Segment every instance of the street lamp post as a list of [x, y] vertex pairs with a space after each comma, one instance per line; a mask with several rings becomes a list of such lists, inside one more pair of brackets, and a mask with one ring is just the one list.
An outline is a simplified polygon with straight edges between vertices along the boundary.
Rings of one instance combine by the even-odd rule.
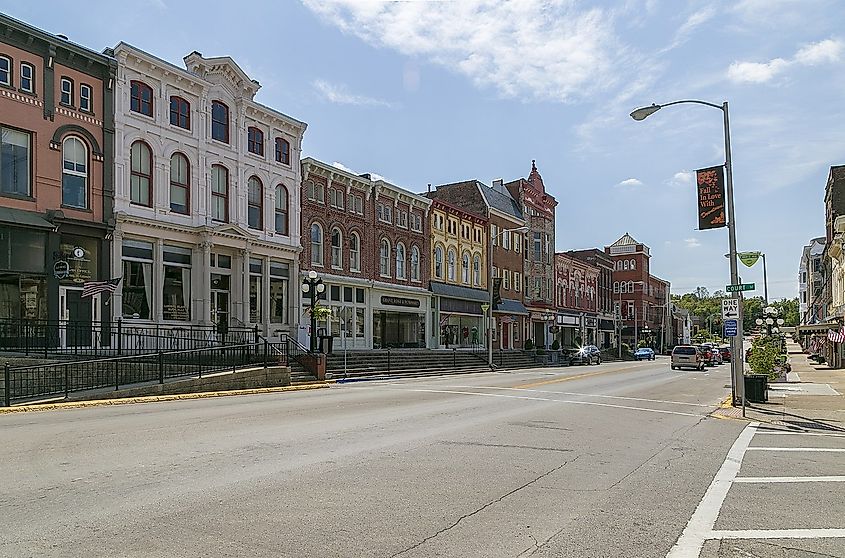
[[325, 286], [322, 280], [318, 276], [316, 271], [310, 270], [307, 276], [303, 281], [301, 285], [302, 292], [310, 297], [311, 330], [310, 341], [310, 352], [314, 354], [317, 350], [317, 341], [316, 337], [317, 325], [317, 318], [315, 312], [319, 294], [325, 291]]
[[[723, 114], [725, 150], [727, 223], [729, 238], [729, 256], [731, 284], [739, 284], [737, 264], [735, 210], [734, 202], [730, 140], [729, 115], [728, 101], [724, 101], [722, 105], [699, 100], [681, 100], [659, 105], [655, 104], [634, 110], [630, 115], [636, 121], [642, 120], [664, 107], [679, 104], [701, 104], [721, 110]], [[732, 340], [732, 353], [735, 357], [731, 359], [733, 405], [738, 406], [737, 397], [744, 408], [744, 401], [745, 397], [742, 348], [743, 344], [743, 325], [741, 317], [737, 321], [737, 334]], [[740, 298], [740, 292], [735, 292], [731, 294], [735, 298]]]
[[487, 362], [492, 371], [493, 365], [493, 345], [492, 341], [494, 324], [493, 319], [494, 302], [493, 297], [494, 292], [493, 287], [493, 242], [506, 233], [529, 231], [529, 227], [523, 226], [512, 229], [504, 229], [493, 235], [491, 223], [491, 233], [488, 240], [488, 257], [487, 261], [488, 273], [488, 307], [485, 312], [487, 316]]

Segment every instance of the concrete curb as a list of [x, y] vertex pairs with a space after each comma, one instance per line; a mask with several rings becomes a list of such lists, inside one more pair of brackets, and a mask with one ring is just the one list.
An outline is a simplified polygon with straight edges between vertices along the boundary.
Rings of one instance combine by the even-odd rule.
[[313, 383], [299, 385], [249, 389], [164, 395], [82, 401], [74, 401], [54, 403], [25, 405], [0, 408], [0, 415], [7, 414], [55, 410], [105, 406], [160, 402], [246, 395], [274, 393], [294, 391], [301, 391], [326, 388], [330, 387], [330, 383]]

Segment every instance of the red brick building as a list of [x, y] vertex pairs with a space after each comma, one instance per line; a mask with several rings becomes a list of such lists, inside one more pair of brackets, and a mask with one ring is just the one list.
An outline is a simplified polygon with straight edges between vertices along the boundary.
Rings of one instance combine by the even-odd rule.
[[596, 344], [597, 334], [598, 282], [600, 271], [598, 267], [565, 253], [557, 253], [555, 257], [556, 285], [555, 299], [557, 310], [557, 318], [555, 328], [555, 338], [560, 341], [562, 347], [575, 347]]
[[[601, 348], [608, 348], [616, 346], [616, 331], [617, 325], [614, 314], [613, 283], [613, 277], [614, 263], [612, 258], [602, 250], [594, 248], [590, 249], [568, 251], [567, 254], [599, 268], [599, 274], [597, 285], [597, 304], [595, 322], [597, 335], [595, 344]], [[585, 318], [587, 329], [593, 327], [593, 320], [589, 316]]]
[[[429, 280], [430, 239], [425, 231], [431, 201], [382, 180], [373, 180], [370, 175], [356, 175], [311, 158], [302, 159], [302, 205], [301, 214], [303, 249], [300, 258], [302, 273], [315, 270], [327, 286], [321, 302], [332, 309], [331, 318], [318, 324], [318, 328], [350, 348], [426, 347], [431, 330]], [[306, 313], [309, 300], [303, 296], [300, 326], [307, 333], [309, 318]]]

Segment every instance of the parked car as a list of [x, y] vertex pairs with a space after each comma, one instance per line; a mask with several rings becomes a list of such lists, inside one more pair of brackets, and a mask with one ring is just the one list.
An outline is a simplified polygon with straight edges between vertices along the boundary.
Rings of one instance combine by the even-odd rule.
[[694, 368], [698, 370], [703, 370], [705, 366], [704, 354], [698, 347], [691, 345], [679, 345], [673, 348], [671, 359], [671, 367], [673, 370], [683, 368]]
[[634, 355], [636, 360], [655, 360], [656, 357], [653, 349], [645, 347], [646, 348], [640, 348], [636, 351]]
[[731, 362], [732, 354], [731, 356], [731, 351], [729, 347], [721, 347], [720, 349], [719, 347], [719, 352], [722, 358], [723, 362]]
[[601, 364], [601, 354], [599, 349], [593, 345], [588, 345], [581, 348], [570, 356], [570, 365], [579, 364], [583, 364], [588, 365], [594, 362], [597, 364]]
[[719, 365], [723, 364], [723, 359], [720, 350], [715, 347], [711, 349], [711, 360], [715, 365]]
[[710, 366], [715, 366], [717, 363], [713, 353], [716, 351], [709, 346], [705, 345], [701, 345], [698, 347], [703, 356], [705, 365]]

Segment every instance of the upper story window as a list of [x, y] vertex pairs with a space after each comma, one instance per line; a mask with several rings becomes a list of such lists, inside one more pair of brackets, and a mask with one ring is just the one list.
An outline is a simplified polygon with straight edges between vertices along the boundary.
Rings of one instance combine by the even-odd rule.
[[481, 259], [479, 255], [475, 255], [473, 262], [473, 282], [475, 286], [481, 286]]
[[87, 208], [88, 162], [87, 149], [84, 143], [78, 138], [74, 136], [68, 136], [63, 143], [62, 197], [62, 205], [77, 208]]
[[132, 80], [130, 86], [130, 110], [151, 117], [153, 116], [153, 95], [152, 88], [143, 82]]
[[443, 278], [443, 247], [437, 246], [434, 251], [434, 274], [436, 278], [441, 279]]
[[462, 258], [462, 282], [469, 285], [470, 279], [470, 255], [467, 253], [465, 253]]
[[314, 265], [323, 266], [323, 231], [321, 226], [316, 222], [311, 225], [310, 231], [311, 253], [311, 263]]
[[447, 267], [448, 279], [451, 281], [455, 281], [456, 275], [456, 252], [450, 248], [447, 254]]
[[264, 157], [264, 135], [263, 131], [256, 127], [248, 127], [248, 151], [252, 153]]
[[397, 214], [398, 220], [398, 226], [404, 228], [408, 228], [408, 212], [401, 210], [397, 210], [398, 216]]
[[80, 99], [79, 108], [83, 111], [92, 112], [92, 87], [86, 84], [80, 84]]
[[60, 104], [67, 106], [73, 106], [73, 82], [70, 78], [62, 77], [60, 81]]
[[29, 133], [8, 128], [0, 127], [0, 193], [27, 196], [31, 196], [32, 191], [30, 179], [31, 159], [31, 137]]
[[396, 248], [396, 252], [395, 256], [396, 260], [396, 278], [401, 279], [406, 279], [406, 256], [405, 247], [403, 243], [398, 243]]
[[359, 215], [363, 215], [363, 197], [359, 195], [355, 195], [350, 193], [347, 198], [347, 209], [351, 212], [355, 213]]
[[630, 267], [629, 268], [630, 264], [628, 260], [624, 260], [623, 263], [623, 269], [627, 271]]
[[349, 248], [350, 252], [350, 271], [360, 271], [361, 267], [360, 252], [360, 238], [357, 233], [352, 232], [350, 236]]
[[342, 233], [337, 227], [331, 230], [331, 264], [333, 268], [342, 269]]
[[341, 190], [330, 188], [329, 191], [329, 202], [330, 206], [336, 208], [340, 209], [344, 209], [344, 192]]
[[226, 143], [229, 143], [229, 107], [220, 101], [212, 101], [212, 139]]
[[412, 213], [410, 217], [411, 228], [413, 231], [420, 232], [422, 231], [422, 216], [418, 213]]
[[[31, 93], [35, 93], [35, 71], [34, 66], [28, 63], [21, 63], [20, 68], [20, 89], [25, 92]], [[0, 70], [0, 80], [2, 80], [2, 70]], [[0, 66], [2, 66], [2, 62], [0, 60]]]
[[631, 270], [635, 270], [636, 268], [636, 261], [633, 259], [631, 259], [630, 262], [630, 266]]
[[229, 170], [220, 165], [212, 165], [212, 206], [211, 211], [213, 220], [223, 222], [228, 222], [229, 216]]
[[284, 235], [288, 235], [288, 192], [285, 186], [281, 184], [276, 187], [275, 194], [275, 232]]
[[263, 185], [258, 177], [253, 176], [248, 179], [248, 212], [247, 216], [248, 220], [248, 226], [251, 228], [261, 230], [263, 229]]
[[278, 137], [275, 140], [275, 160], [280, 163], [288, 165], [290, 164], [290, 145], [288, 141], [282, 138]]
[[190, 112], [190, 103], [182, 97], [176, 96], [172, 96], [170, 99], [170, 124], [187, 130], [191, 129]]
[[306, 183], [306, 195], [307, 199], [315, 201], [319, 203], [325, 203], [325, 188], [323, 184], [308, 180]]
[[190, 174], [190, 166], [187, 157], [181, 153], [177, 153], [172, 154], [170, 166], [170, 208], [172, 212], [186, 215], [189, 214], [190, 202], [190, 188], [189, 184]]
[[382, 276], [389, 277], [390, 275], [390, 254], [391, 250], [389, 241], [386, 239], [382, 239], [380, 246], [380, 273]]
[[131, 159], [130, 190], [130, 201], [132, 203], [149, 207], [152, 206], [152, 155], [149, 147], [144, 141], [137, 141], [132, 144], [130, 151]]
[[5, 56], [0, 56], [0, 85], [11, 86], [12, 84], [12, 64], [11, 59]]
[[420, 252], [418, 246], [413, 246], [411, 250], [410, 267], [410, 279], [413, 281], [420, 281]]

